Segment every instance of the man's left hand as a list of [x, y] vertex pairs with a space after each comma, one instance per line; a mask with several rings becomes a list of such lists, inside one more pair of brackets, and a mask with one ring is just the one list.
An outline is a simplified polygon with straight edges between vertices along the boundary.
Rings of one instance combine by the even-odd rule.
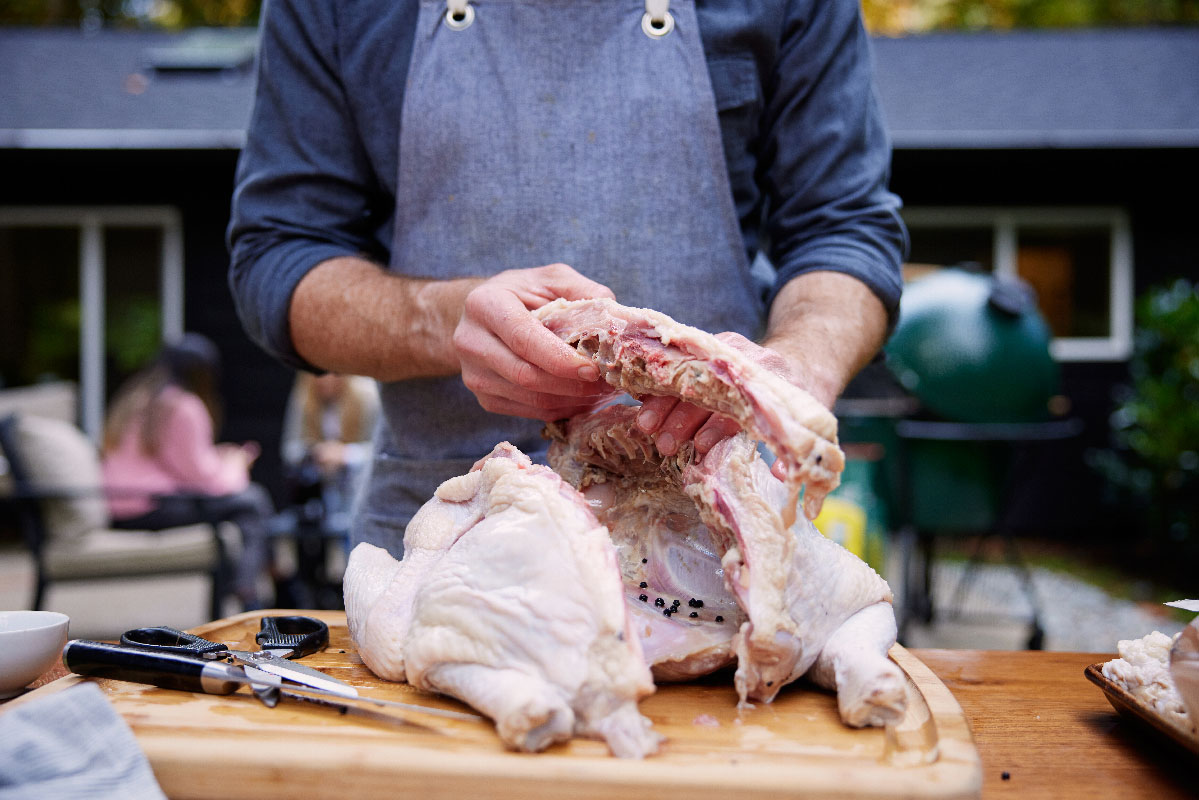
[[[724, 415], [717, 414], [670, 396], [653, 396], [645, 399], [637, 420], [638, 427], [643, 431], [654, 436], [657, 448], [662, 455], [669, 456], [677, 452], [681, 444], [692, 439], [697, 452], [702, 456], [723, 439], [733, 435], [740, 430], [739, 423]], [[717, 338], [788, 381], [795, 383], [792, 370], [786, 359], [773, 350], [761, 346], [734, 332], [717, 333]]]
[[[763, 347], [732, 331], [717, 335], [720, 339], [813, 396], [818, 401], [831, 409], [850, 378], [872, 358], [884, 341], [887, 325], [886, 310], [872, 291], [854, 277], [834, 272], [819, 271], [801, 274], [784, 285], [772, 305]], [[676, 453], [681, 444], [691, 438], [701, 457], [721, 440], [738, 432], [740, 426], [728, 417], [712, 413], [672, 397], [645, 398], [637, 423], [643, 431], [655, 436], [657, 448], [664, 456]], [[776, 461], [774, 472], [781, 479], [781, 465]]]

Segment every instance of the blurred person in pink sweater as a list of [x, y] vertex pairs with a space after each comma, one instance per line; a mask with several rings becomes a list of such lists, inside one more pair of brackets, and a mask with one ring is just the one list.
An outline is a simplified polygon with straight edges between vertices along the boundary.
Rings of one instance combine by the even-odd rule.
[[261, 607], [263, 601], [256, 587], [260, 575], [270, 567], [269, 521], [276, 511], [267, 490], [250, 480], [250, 468], [261, 451], [256, 443], [217, 443], [214, 438], [222, 417], [219, 393], [220, 355], [214, 344], [202, 335], [191, 333], [164, 347], [152, 363], [129, 379], [114, 396], [105, 425], [102, 458], [104, 480], [114, 526], [131, 529], [158, 529], [201, 522], [231, 521], [241, 530], [243, 545], [235, 576], [236, 590], [246, 609]]

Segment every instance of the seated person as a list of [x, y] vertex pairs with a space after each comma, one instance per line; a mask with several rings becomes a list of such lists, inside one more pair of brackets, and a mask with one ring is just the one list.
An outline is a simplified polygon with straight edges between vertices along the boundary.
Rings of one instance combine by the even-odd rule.
[[290, 472], [298, 501], [319, 498], [325, 528], [342, 530], [348, 522], [345, 518], [370, 454], [371, 439], [378, 412], [379, 401], [377, 389], [373, 381], [365, 377], [328, 373], [318, 375], [302, 372], [297, 375], [284, 418], [282, 438], [282, 457]]
[[113, 397], [105, 424], [102, 451], [103, 478], [113, 521], [116, 527], [158, 529], [201, 522], [231, 521], [242, 533], [243, 546], [235, 577], [235, 590], [247, 609], [263, 606], [255, 584], [270, 560], [269, 521], [275, 510], [267, 490], [250, 480], [250, 468], [260, 452], [257, 443], [216, 443], [214, 433], [221, 419], [218, 392], [220, 361], [216, 345], [198, 334], [186, 334], [179, 342], [164, 346], [153, 362], [128, 380]]

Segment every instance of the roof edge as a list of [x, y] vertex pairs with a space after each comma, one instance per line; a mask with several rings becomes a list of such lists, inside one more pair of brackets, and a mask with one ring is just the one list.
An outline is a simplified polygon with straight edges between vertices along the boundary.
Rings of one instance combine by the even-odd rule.
[[892, 130], [891, 135], [893, 150], [959, 149], [1092, 149], [1199, 148], [1199, 130], [1186, 129], [1130, 130]]
[[[1065, 130], [1055, 131], [993, 130], [891, 130], [893, 150], [965, 149], [1070, 149], [1199, 148], [1199, 130], [1181, 129], [1144, 130]], [[0, 149], [74, 150], [123, 149], [133, 150], [212, 149], [241, 150], [246, 143], [246, 132], [242, 129], [0, 129]]]
[[243, 149], [247, 135], [243, 129], [0, 129], [0, 148], [11, 149], [78, 150], [113, 149], [148, 150], [169, 149]]

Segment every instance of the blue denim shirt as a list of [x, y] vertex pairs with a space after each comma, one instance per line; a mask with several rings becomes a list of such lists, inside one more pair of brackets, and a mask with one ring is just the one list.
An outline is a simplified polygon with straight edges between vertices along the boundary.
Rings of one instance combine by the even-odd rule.
[[[320, 262], [337, 256], [361, 255], [386, 264], [391, 240], [401, 111], [419, 0], [274, 0], [266, 5], [261, 30], [256, 101], [238, 171], [228, 238], [231, 253], [230, 284], [246, 332], [269, 352], [294, 367], [308, 367], [292, 346], [287, 318], [291, 295], [301, 278]], [[887, 190], [891, 150], [874, 87], [869, 41], [860, 21], [858, 0], [696, 0], [700, 31], [715, 96], [731, 185], [749, 259], [762, 250], [777, 270], [768, 301], [788, 279], [810, 270], [834, 270], [855, 276], [877, 293], [894, 321], [901, 289], [900, 264], [908, 246], [897, 197]]]

